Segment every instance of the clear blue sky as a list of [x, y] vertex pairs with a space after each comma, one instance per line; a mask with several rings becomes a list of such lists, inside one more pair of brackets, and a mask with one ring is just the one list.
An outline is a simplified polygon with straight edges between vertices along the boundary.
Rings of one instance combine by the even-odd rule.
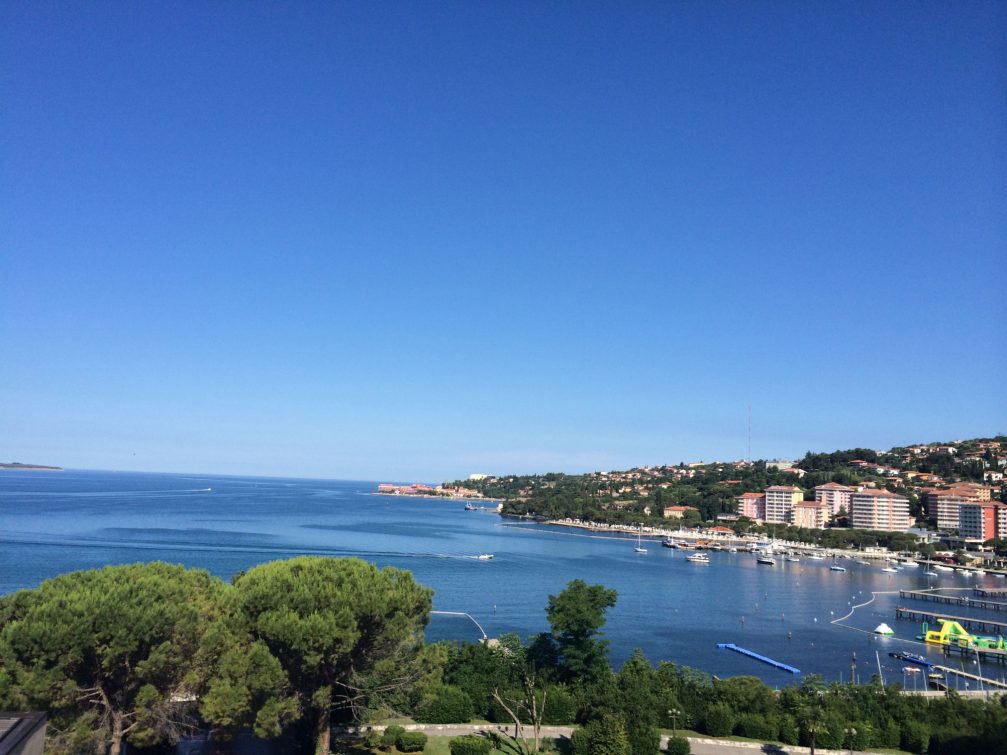
[[441, 480], [474, 472], [571, 471], [745, 457], [748, 405], [756, 458], [1007, 432], [1005, 271], [1007, 241], [1007, 5], [1001, 2], [530, 2], [76, 3], [11, 1], [0, 8], [0, 459], [77, 467], [400, 480]]

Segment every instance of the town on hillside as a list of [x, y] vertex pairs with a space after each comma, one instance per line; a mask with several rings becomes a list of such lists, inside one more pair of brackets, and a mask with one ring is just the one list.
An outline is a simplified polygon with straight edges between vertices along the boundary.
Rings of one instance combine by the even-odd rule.
[[682, 527], [719, 527], [737, 534], [762, 532], [804, 542], [916, 549], [931, 556], [942, 544], [959, 552], [995, 550], [1007, 556], [1007, 497], [1004, 490], [1004, 474], [1007, 469], [1007, 436], [998, 437], [914, 445], [881, 451], [861, 448], [829, 453], [808, 453], [800, 460], [697, 462], [574, 475], [555, 473], [536, 475], [472, 475], [468, 480], [444, 483], [440, 490], [466, 489], [466, 494], [503, 500], [502, 514], [543, 519], [643, 527], [675, 519]]

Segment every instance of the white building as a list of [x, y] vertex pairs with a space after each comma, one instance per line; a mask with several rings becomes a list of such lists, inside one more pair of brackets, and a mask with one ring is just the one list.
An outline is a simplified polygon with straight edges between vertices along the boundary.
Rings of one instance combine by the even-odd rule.
[[800, 488], [793, 486], [771, 486], [765, 490], [765, 523], [791, 523], [793, 518], [794, 505], [803, 500], [803, 493]]
[[910, 528], [909, 500], [886, 490], [865, 489], [851, 493], [851, 526], [857, 528], [890, 531], [904, 531]]

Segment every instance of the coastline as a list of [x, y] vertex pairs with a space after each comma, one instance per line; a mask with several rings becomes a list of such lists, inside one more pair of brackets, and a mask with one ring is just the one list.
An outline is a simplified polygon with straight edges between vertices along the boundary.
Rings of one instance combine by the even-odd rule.
[[484, 502], [496, 504], [503, 503], [502, 499], [496, 499], [480, 497], [462, 496], [433, 495], [422, 493], [390, 493], [374, 491], [370, 495], [392, 498], [415, 498], [445, 501]]

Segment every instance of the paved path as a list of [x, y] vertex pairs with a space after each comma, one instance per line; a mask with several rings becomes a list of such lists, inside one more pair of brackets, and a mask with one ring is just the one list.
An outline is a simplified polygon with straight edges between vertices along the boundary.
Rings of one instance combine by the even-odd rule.
[[[797, 746], [742, 742], [702, 737], [689, 737], [691, 752], [696, 755], [810, 755], [810, 748]], [[409, 724], [402, 727], [407, 730], [424, 732], [429, 735], [451, 737], [483, 732], [512, 736], [514, 732], [514, 725], [507, 727], [495, 724]], [[543, 738], [569, 737], [575, 728], [568, 726], [543, 726], [540, 733]], [[815, 752], [824, 755], [849, 755], [850, 750], [829, 750], [818, 747]], [[668, 737], [664, 735], [661, 740], [661, 749], [666, 749]], [[853, 755], [875, 755], [869, 752], [852, 751]], [[527, 726], [524, 732], [527, 738], [531, 738], [531, 728]], [[382, 731], [385, 726], [373, 726], [373, 730]], [[352, 730], [352, 733], [359, 733], [368, 727]]]

